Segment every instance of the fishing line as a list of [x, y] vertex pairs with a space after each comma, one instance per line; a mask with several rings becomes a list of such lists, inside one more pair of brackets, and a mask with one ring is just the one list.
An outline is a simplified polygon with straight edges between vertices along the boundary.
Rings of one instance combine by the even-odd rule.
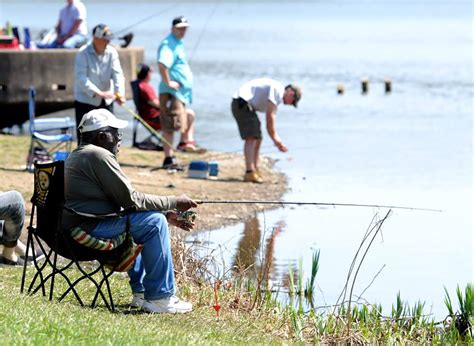
[[219, 0], [217, 1], [216, 1], [212, 10], [208, 16], [204, 25], [198, 37], [198, 39], [192, 51], [189, 59], [188, 60], [188, 64], [191, 60], [191, 59], [195, 57], [195, 53], [207, 28], [208, 24], [212, 18], [217, 9], [217, 8], [221, 1]]
[[330, 206], [337, 207], [335, 206], [348, 207], [362, 207], [379, 208], [400, 209], [416, 211], [443, 212], [438, 209], [423, 208], [404, 206], [396, 206], [368, 204], [343, 203], [321, 202], [297, 202], [277, 201], [255, 200], [195, 200], [197, 204], [263, 204], [286, 205], [305, 205], [326, 206]]
[[165, 9], [158, 11], [128, 26], [115, 32], [115, 35], [130, 29], [147, 21], [176, 7], [181, 4], [179, 2], [178, 0], [176, 3], [170, 6]]

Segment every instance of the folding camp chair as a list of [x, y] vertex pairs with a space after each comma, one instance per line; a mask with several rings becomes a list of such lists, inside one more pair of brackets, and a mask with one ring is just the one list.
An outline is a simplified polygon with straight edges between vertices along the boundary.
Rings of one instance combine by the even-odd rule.
[[51, 118], [35, 119], [35, 99], [36, 93], [34, 87], [29, 87], [29, 125], [31, 137], [31, 142], [27, 159], [27, 170], [32, 171], [34, 162], [44, 162], [61, 159], [64, 160], [70, 152], [73, 138], [73, 133], [75, 129], [75, 123], [69, 117], [59, 118]]
[[[49, 290], [49, 300], [53, 299], [56, 278], [63, 279], [68, 287], [60, 294], [59, 301], [63, 300], [71, 291], [80, 304], [84, 306], [78, 286], [83, 280], [89, 281], [96, 290], [90, 306], [95, 308], [99, 296], [109, 310], [115, 311], [109, 280], [114, 271], [127, 271], [133, 264], [136, 257], [141, 252], [142, 246], [134, 244], [130, 233], [128, 223], [122, 235], [115, 239], [109, 240], [99, 240], [103, 242], [95, 246], [98, 239], [92, 238], [82, 231], [74, 237], [70, 231], [62, 230], [61, 225], [62, 216], [64, 209], [64, 161], [56, 161], [51, 163], [34, 163], [34, 193], [32, 199], [32, 209], [27, 241], [27, 249], [39, 247], [45, 255], [44, 259], [40, 260], [33, 256], [33, 267], [34, 273], [27, 290], [28, 294], [36, 294], [40, 289], [44, 297]], [[21, 284], [21, 293], [25, 288], [27, 272], [25, 260]], [[96, 265], [88, 265], [82, 261], [96, 261]], [[110, 217], [127, 217], [122, 213]], [[66, 209], [68, 213], [75, 211]], [[65, 259], [57, 259], [60, 255]], [[103, 247], [104, 242], [108, 248]]]
[[[161, 143], [161, 139], [154, 134], [150, 131], [144, 126], [134, 117], [133, 126], [132, 146], [140, 149], [147, 150], [157, 150], [161, 151], [163, 148]], [[132, 91], [134, 103], [136, 110], [137, 114], [141, 116], [139, 113], [140, 95], [139, 80], [135, 80], [130, 83]], [[139, 143], [137, 140], [137, 136], [138, 128], [140, 125], [149, 132], [149, 136]], [[153, 128], [156, 130], [160, 130], [161, 128], [159, 122], [142, 119], [145, 121]]]

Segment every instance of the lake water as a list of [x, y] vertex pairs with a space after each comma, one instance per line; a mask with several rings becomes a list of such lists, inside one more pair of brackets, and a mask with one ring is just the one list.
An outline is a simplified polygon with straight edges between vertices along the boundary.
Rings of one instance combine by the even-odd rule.
[[[278, 154], [268, 137], [264, 137], [263, 153], [277, 160], [277, 168], [289, 177], [290, 191], [283, 196], [285, 201], [302, 201], [397, 205], [441, 209], [442, 213], [395, 210], [372, 245], [359, 274], [354, 291], [370, 302], [381, 302], [387, 315], [398, 291], [412, 305], [419, 299], [426, 302], [426, 311], [441, 319], [447, 314], [443, 301], [445, 286], [454, 297], [455, 287], [473, 281], [473, 94], [473, 49], [472, 4], [468, 1], [427, 0], [391, 1], [240, 1], [156, 3], [152, 1], [86, 1], [90, 28], [100, 22], [108, 23], [115, 32], [148, 17], [152, 18], [125, 31], [134, 31], [134, 45], [145, 47], [146, 61], [154, 65], [157, 45], [167, 33], [173, 16], [185, 14], [191, 23], [185, 43], [195, 77], [195, 109], [198, 116], [196, 135], [200, 144], [213, 150], [238, 151], [242, 146], [230, 109], [231, 96], [240, 85], [249, 79], [265, 76], [301, 85], [305, 92], [298, 108], [280, 106], [277, 119], [277, 130], [289, 148], [289, 154]], [[245, 255], [247, 263], [265, 256], [260, 250], [248, 250], [249, 243], [264, 246], [272, 259], [271, 281], [279, 285], [287, 278], [289, 265], [295, 266], [302, 257], [304, 273], [309, 273], [313, 250], [321, 250], [320, 269], [317, 278], [316, 305], [333, 304], [342, 290], [351, 261], [374, 214], [387, 212], [373, 208], [309, 207], [279, 208], [259, 215], [245, 224], [193, 235], [189, 240], [207, 244], [204, 253], [217, 252], [227, 267]], [[61, 1], [28, 2], [0, 0], [0, 24], [8, 20], [18, 26], [29, 25], [34, 32], [54, 25]], [[370, 81], [369, 94], [361, 95], [360, 82], [365, 77]], [[384, 91], [383, 79], [392, 80], [393, 92], [387, 96]], [[337, 84], [345, 84], [345, 95], [336, 95]], [[280, 230], [272, 235], [271, 229], [278, 225]], [[126, 118], [127, 114], [119, 111], [119, 116]], [[370, 283], [383, 266], [381, 273]]]

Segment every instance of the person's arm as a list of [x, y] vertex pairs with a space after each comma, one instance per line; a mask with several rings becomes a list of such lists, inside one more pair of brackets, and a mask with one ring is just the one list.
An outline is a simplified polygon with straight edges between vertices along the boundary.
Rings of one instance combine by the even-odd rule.
[[[117, 51], [113, 50], [112, 53], [112, 78], [114, 86], [114, 93], [116, 100], [119, 104], [123, 104], [126, 100], [124, 96], [125, 94], [125, 80]], [[121, 97], [116, 97], [117, 93], [119, 93]]]
[[288, 150], [286, 146], [283, 143], [276, 130], [276, 118], [277, 106], [273, 103], [271, 101], [267, 101], [266, 118], [266, 123], [267, 131], [270, 137], [273, 141], [275, 145], [280, 151], [285, 152]]
[[150, 100], [147, 101], [148, 105], [149, 105], [154, 108], [159, 110], [160, 108], [160, 106], [159, 99], [157, 98]]
[[62, 44], [65, 41], [69, 38], [73, 36], [77, 31], [82, 22], [82, 19], [76, 19], [74, 23], [74, 24], [69, 32], [62, 36], [59, 36], [59, 31], [58, 34], [58, 43]]
[[162, 62], [158, 63], [159, 68], [159, 72], [161, 77], [163, 81], [168, 87], [178, 91], [180, 87], [179, 83], [170, 79], [168, 68], [162, 63], [160, 63]]
[[96, 177], [98, 182], [105, 193], [113, 202], [125, 209], [134, 207], [139, 211], [147, 211], [151, 210], [164, 211], [175, 209], [184, 211], [197, 206], [197, 203], [188, 197], [183, 195], [177, 197], [173, 196], [159, 196], [140, 192], [135, 190], [132, 186], [130, 181], [125, 175], [121, 169], [114, 155], [109, 152], [107, 152], [102, 155], [98, 155], [92, 163], [95, 168]]
[[59, 19], [57, 24], [55, 28], [58, 39], [60, 35], [61, 21], [60, 19]]

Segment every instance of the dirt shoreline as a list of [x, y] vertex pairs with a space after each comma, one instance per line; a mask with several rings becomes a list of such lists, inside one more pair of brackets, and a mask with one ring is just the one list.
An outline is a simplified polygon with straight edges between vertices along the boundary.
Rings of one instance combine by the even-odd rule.
[[[125, 173], [131, 180], [134, 187], [138, 191], [160, 195], [179, 195], [185, 193], [192, 198], [200, 200], [280, 200], [287, 189], [287, 177], [282, 173], [275, 169], [274, 162], [268, 158], [261, 158], [260, 170], [265, 180], [264, 184], [243, 183], [244, 163], [242, 154], [232, 153], [210, 152], [204, 154], [182, 153], [177, 153], [178, 161], [185, 166], [193, 160], [217, 161], [219, 165], [219, 174], [217, 180], [190, 179], [187, 170], [171, 174], [165, 170], [157, 168], [161, 165], [163, 158], [163, 152], [147, 151], [123, 147], [118, 155], [118, 159]], [[25, 197], [27, 210], [26, 223], [28, 223], [31, 207], [30, 199], [33, 191], [33, 174], [29, 173], [24, 170], [30, 138], [26, 136], [20, 136], [0, 135], [0, 149], [2, 156], [0, 163], [0, 191], [17, 190]], [[212, 230], [243, 221], [260, 211], [275, 208], [275, 205], [253, 204], [202, 204], [196, 210], [198, 214], [195, 231]]]

